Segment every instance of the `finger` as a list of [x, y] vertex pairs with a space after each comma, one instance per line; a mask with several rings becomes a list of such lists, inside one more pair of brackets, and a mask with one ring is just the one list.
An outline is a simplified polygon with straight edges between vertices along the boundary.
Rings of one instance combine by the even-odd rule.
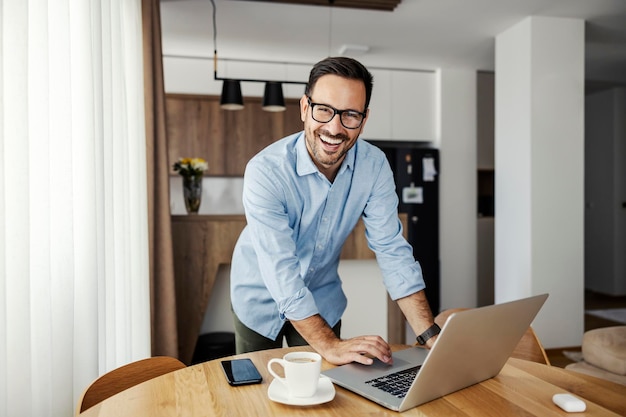
[[377, 336], [373, 340], [371, 339], [374, 343], [374, 348], [379, 354], [374, 354], [377, 358], [386, 363], [391, 363], [392, 350], [385, 340]]
[[368, 342], [375, 346], [382, 351], [384, 351], [391, 352], [391, 348], [385, 340], [379, 336], [363, 336], [355, 338], [355, 340], [360, 340], [366, 342]]
[[380, 338], [372, 338], [365, 337], [361, 338], [356, 338], [350, 340], [352, 346], [350, 350], [359, 354], [363, 357], [357, 362], [361, 363], [370, 364], [374, 362], [370, 359], [376, 358], [385, 363], [392, 363], [391, 351], [388, 345]]
[[356, 362], [365, 365], [372, 365], [374, 362], [373, 358], [366, 355], [358, 354], [357, 354], [353, 356], [353, 358], [352, 362]]

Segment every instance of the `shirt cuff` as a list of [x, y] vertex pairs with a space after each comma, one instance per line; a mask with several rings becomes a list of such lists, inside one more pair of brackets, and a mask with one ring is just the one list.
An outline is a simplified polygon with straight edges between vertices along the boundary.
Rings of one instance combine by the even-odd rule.
[[305, 319], [314, 315], [319, 314], [313, 295], [307, 288], [302, 288], [292, 297], [290, 297], [278, 303], [279, 315], [282, 320], [292, 320], [296, 321]]
[[425, 289], [425, 285], [419, 263], [415, 262], [414, 264], [389, 276], [384, 276], [384, 282], [390, 297], [394, 301]]

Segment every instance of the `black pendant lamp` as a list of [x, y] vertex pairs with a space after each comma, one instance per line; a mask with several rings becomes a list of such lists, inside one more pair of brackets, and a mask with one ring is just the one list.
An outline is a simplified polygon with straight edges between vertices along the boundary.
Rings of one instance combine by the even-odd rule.
[[227, 110], [240, 110], [244, 108], [242, 95], [241, 90], [240, 81], [227, 79], [223, 81], [222, 95], [220, 101], [221, 108]]
[[[242, 78], [234, 79], [219, 77], [217, 73], [218, 62], [217, 55], [217, 42], [216, 13], [215, 0], [211, 0], [212, 7], [213, 35], [213, 44], [214, 48], [213, 63], [213, 78], [217, 81], [223, 81], [222, 92], [220, 103], [222, 109], [227, 110], [240, 110], [244, 108], [241, 87], [241, 82], [246, 82], [265, 83], [265, 91], [262, 102], [262, 106], [263, 110], [271, 112], [277, 112], [286, 110], [285, 102], [282, 89], [282, 84], [297, 84], [306, 85], [308, 82], [298, 81], [284, 81], [253, 79]], [[327, 0], [332, 4], [334, 0]], [[284, 65], [289, 63], [280, 63]]]
[[286, 109], [282, 88], [282, 83], [270, 81], [265, 83], [265, 90], [263, 98], [262, 105], [263, 110], [271, 112], [276, 112], [285, 111]]

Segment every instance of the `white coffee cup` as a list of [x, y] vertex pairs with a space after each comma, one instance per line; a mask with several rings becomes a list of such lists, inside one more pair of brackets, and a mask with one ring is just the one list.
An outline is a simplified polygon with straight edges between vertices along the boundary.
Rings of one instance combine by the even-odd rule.
[[[282, 359], [274, 358], [269, 361], [267, 366], [270, 374], [286, 387], [292, 397], [311, 397], [316, 393], [319, 381], [321, 368], [321, 356], [313, 352], [292, 352], [285, 355]], [[273, 363], [280, 364], [283, 368], [285, 377], [279, 376], [272, 368]]]

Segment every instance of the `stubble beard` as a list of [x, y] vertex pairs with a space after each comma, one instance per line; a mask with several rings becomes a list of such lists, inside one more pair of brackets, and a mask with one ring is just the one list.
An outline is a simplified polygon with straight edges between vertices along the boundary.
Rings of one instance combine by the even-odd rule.
[[[351, 140], [348, 136], [342, 134], [336, 135], [332, 135], [323, 129], [319, 129], [316, 131], [310, 130], [306, 136], [306, 140], [308, 144], [308, 148], [316, 162], [326, 168], [330, 168], [342, 160], [350, 148], [344, 145]], [[321, 136], [342, 140], [342, 147], [336, 152], [329, 152], [325, 150], [319, 142], [322, 140], [318, 137]]]

